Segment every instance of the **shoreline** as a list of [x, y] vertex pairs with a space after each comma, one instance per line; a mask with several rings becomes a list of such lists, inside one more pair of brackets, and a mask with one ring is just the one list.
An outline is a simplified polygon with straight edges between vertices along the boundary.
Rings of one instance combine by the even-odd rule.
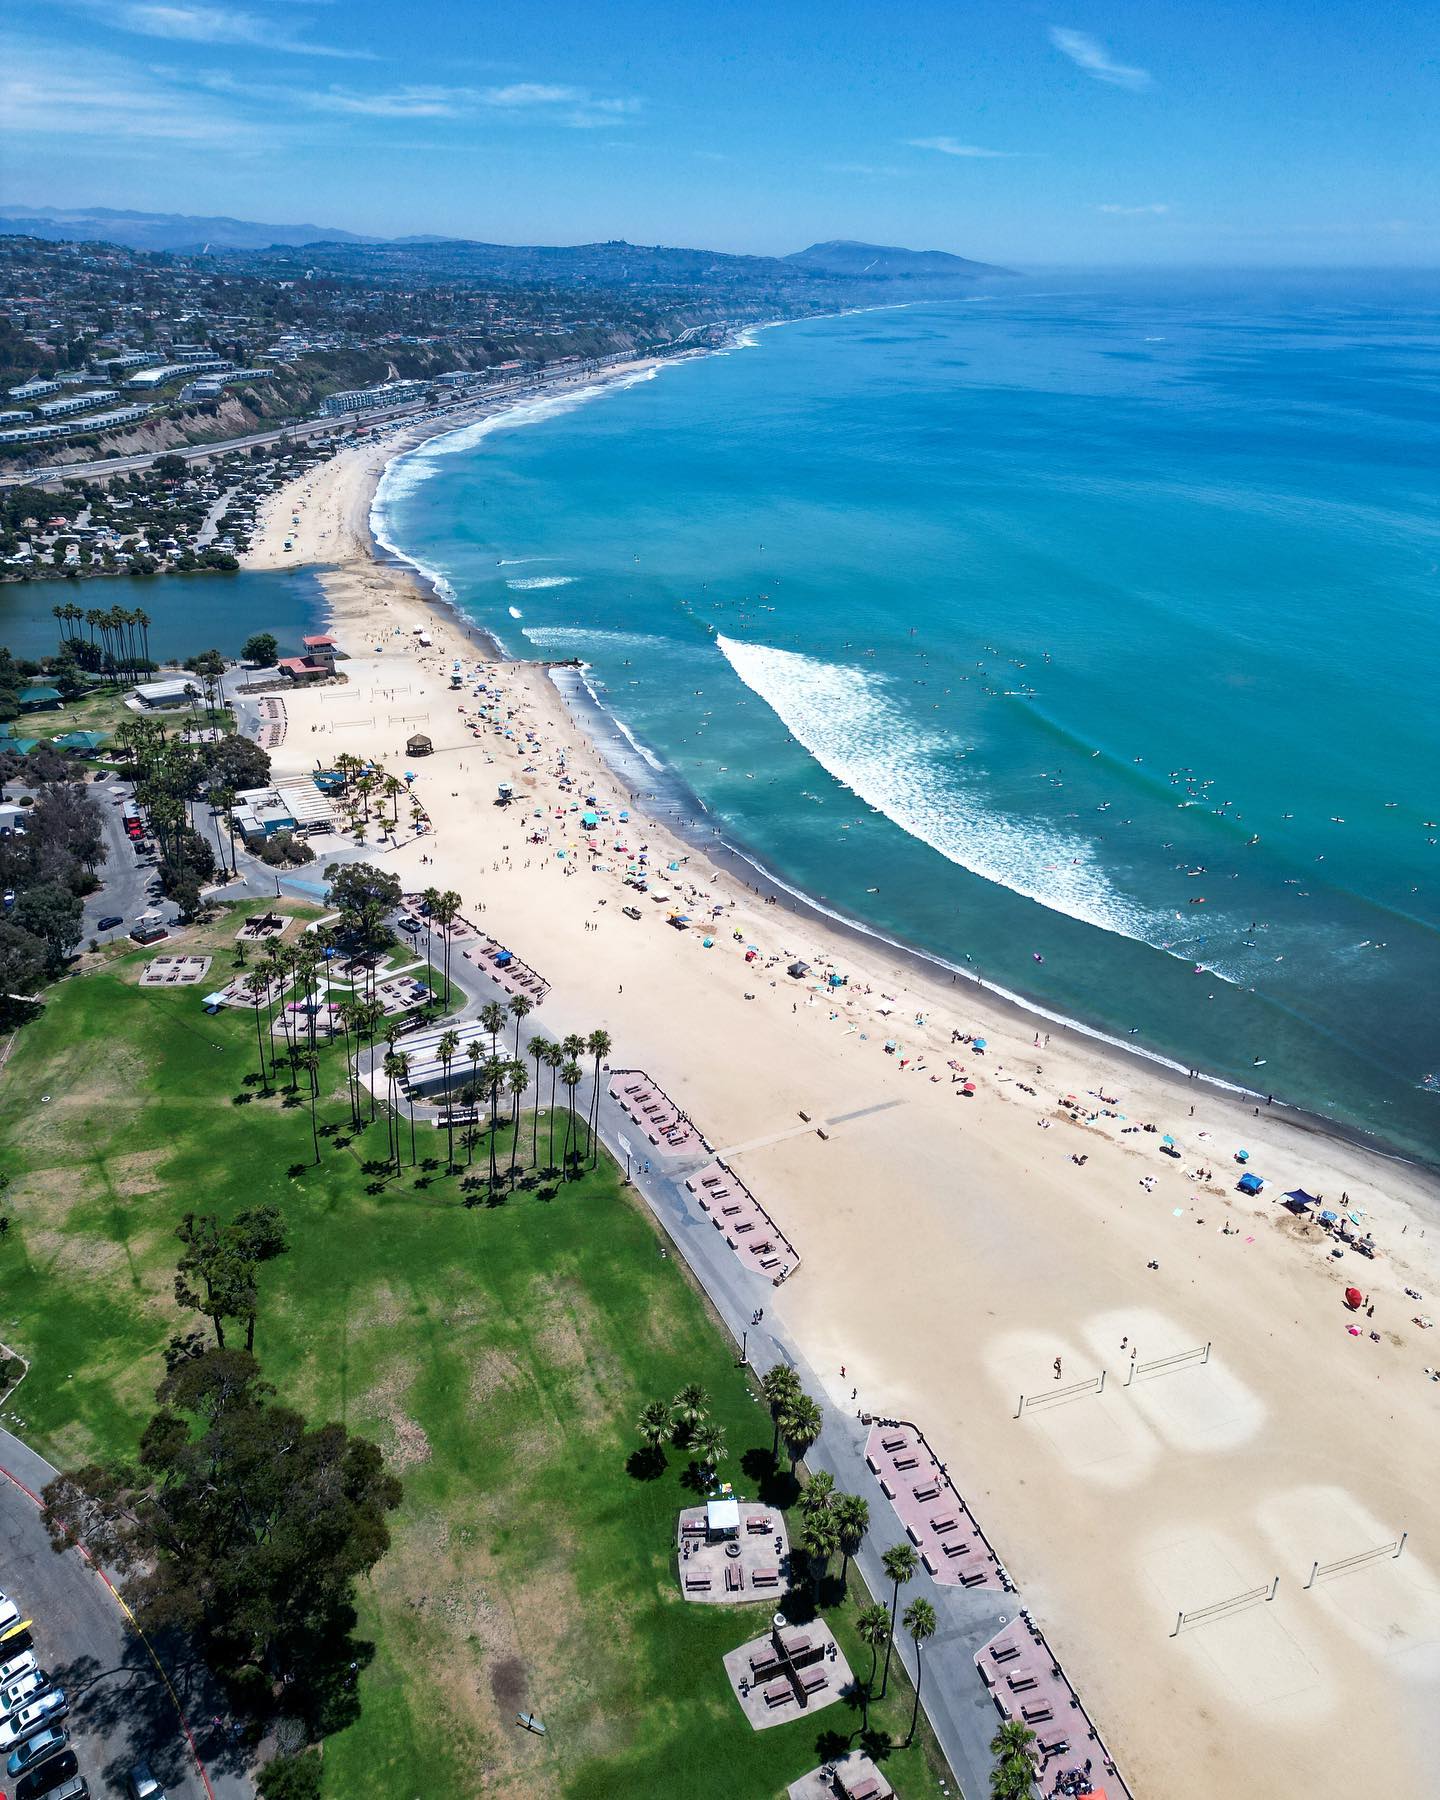
[[[434, 829], [418, 842], [367, 851], [412, 889], [446, 885], [553, 988], [534, 1024], [549, 1032], [603, 1025], [621, 1065], [646, 1068], [722, 1152], [803, 1259], [766, 1307], [788, 1330], [835, 1406], [916, 1420], [937, 1444], [1138, 1791], [1197, 1800], [1227, 1783], [1337, 1797], [1367, 1783], [1412, 1792], [1422, 1762], [1428, 1691], [1371, 1665], [1343, 1617], [1297, 1599], [1312, 1555], [1340, 1556], [1397, 1515], [1429, 1517], [1434, 1413], [1407, 1293], [1440, 1289], [1436, 1186], [1429, 1174], [1288, 1109], [1265, 1108], [1066, 1026], [1038, 1045], [1035, 1016], [987, 987], [801, 900], [740, 848], [710, 836], [683, 782], [653, 767], [572, 666], [495, 656], [476, 625], [368, 532], [370, 502], [383, 464], [405, 446], [381, 444], [332, 459], [333, 496], [297, 495], [349, 682], [286, 695], [288, 726], [276, 773], [300, 773], [344, 749], [402, 769], [406, 733], [424, 729], [435, 752], [412, 767]], [[1148, 1360], [1214, 1340], [1207, 1371], [1014, 1421], [1016, 1391], [1044, 1391], [1056, 1355], [1083, 1375], [1139, 1337]], [[1280, 1601], [1231, 1624], [1218, 1661], [1194, 1637], [1169, 1645], [1176, 1611], [1251, 1585], [1285, 1568]], [[1299, 1184], [1349, 1209], [1380, 1242], [1379, 1261], [1331, 1260], [1331, 1240], [1274, 1202]], [[1440, 1608], [1420, 1544], [1389, 1579], [1409, 1582], [1388, 1627], [1401, 1647], [1440, 1646]], [[1348, 1336], [1342, 1290], [1357, 1279], [1374, 1294], [1377, 1335]], [[652, 894], [626, 888], [610, 834], [648, 849]], [[634, 812], [585, 843], [577, 803], [591, 792], [626, 812]], [[1237, 1143], [1268, 1184], [1258, 1201], [1235, 1193]], [[1284, 1658], [1290, 1686], [1254, 1704], [1258, 1673]], [[1345, 1733], [1315, 1731], [1331, 1696], [1344, 1694]], [[710, 934], [664, 928], [671, 901]], [[356, 526], [338, 563], [326, 554], [344, 518]], [[1139, 1122], [1182, 1139], [1173, 1160]], [[804, 983], [786, 976], [792, 956], [812, 966]], [[515, 788], [517, 805], [494, 804], [501, 779]]]
[[[575, 683], [556, 684], [577, 726], [600, 752], [613, 777], [628, 788], [632, 803], [768, 901], [790, 911], [797, 921], [831, 927], [858, 947], [869, 946], [896, 957], [919, 979], [969, 984], [1015, 1025], [1078, 1038], [1077, 1050], [1089, 1045], [1170, 1079], [1176, 1099], [1198, 1087], [1253, 1106], [1313, 1138], [1335, 1137], [1349, 1146], [1426, 1175], [1440, 1175], [1440, 1159], [1427, 1160], [1385, 1141], [1378, 1133], [1200, 1068], [1189, 1074], [1187, 1065], [1161, 1051], [1125, 1043], [1097, 1025], [1052, 1010], [924, 948], [837, 909], [772, 869], [757, 850], [698, 824], [695, 815], [708, 812], [702, 799], [666, 766], [651, 767], [619, 717], [594, 693], [582, 663], [552, 665], [552, 671], [573, 665]], [[722, 347], [617, 366], [613, 371], [558, 383], [553, 392], [483, 406], [474, 415], [411, 439], [402, 427], [399, 442], [363, 476], [365, 552], [377, 568], [391, 568], [414, 582], [431, 606], [445, 615], [453, 629], [490, 659], [521, 667], [542, 660], [514, 655], [494, 632], [465, 615], [442, 575], [405, 554], [376, 528], [375, 506], [389, 470], [429, 445], [544, 400], [601, 398], [608, 387], [656, 376], [668, 365], [743, 348], [746, 334], [797, 322], [781, 319], [744, 327]], [[656, 814], [654, 788], [643, 785], [647, 774], [673, 790]], [[1440, 1226], [1439, 1198], [1434, 1221]]]

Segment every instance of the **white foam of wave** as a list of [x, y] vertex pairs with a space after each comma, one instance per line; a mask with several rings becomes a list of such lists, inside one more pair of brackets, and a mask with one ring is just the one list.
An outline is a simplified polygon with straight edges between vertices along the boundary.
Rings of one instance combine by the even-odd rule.
[[943, 738], [921, 733], [892, 700], [885, 677], [784, 650], [718, 636], [715, 641], [743, 683], [767, 703], [798, 742], [835, 778], [913, 837], [969, 871], [1064, 915], [1146, 943], [1163, 935], [1164, 918], [1117, 891], [1099, 864], [1088, 840], [1049, 826], [995, 812], [943, 762], [952, 747]]
[[512, 605], [507, 609], [511, 617], [517, 620], [521, 619], [523, 615], [520, 609]]
[[390, 510], [438, 471], [444, 459], [473, 449], [494, 433], [533, 424], [571, 412], [584, 403], [606, 393], [625, 389], [654, 378], [658, 370], [654, 366], [611, 380], [530, 398], [459, 428], [441, 434], [387, 462], [372, 498], [370, 518], [372, 533], [393, 553], [414, 562], [384, 536], [384, 522]]
[[535, 576], [511, 579], [507, 579], [505, 583], [508, 589], [523, 591], [555, 588], [572, 584], [579, 578], [572, 576]]
[[534, 626], [525, 628], [525, 637], [538, 648], [555, 648], [572, 650], [595, 649], [600, 651], [627, 650], [674, 652], [676, 647], [670, 640], [644, 633], [611, 630], [598, 627], [566, 626]]

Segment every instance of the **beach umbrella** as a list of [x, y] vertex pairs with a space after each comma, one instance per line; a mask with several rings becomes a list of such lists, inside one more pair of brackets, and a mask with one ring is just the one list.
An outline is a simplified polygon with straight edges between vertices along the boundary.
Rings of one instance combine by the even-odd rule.
[[1363, 1302], [1363, 1293], [1358, 1289], [1352, 1286], [1345, 1289], [1345, 1301], [1352, 1311], [1359, 1310]]
[[984, 1038], [975, 1038], [973, 1041], [973, 1046], [975, 1050], [983, 1052], [987, 1047], [987, 1040]]
[[1167, 1133], [1162, 1136], [1162, 1144], [1173, 1147], [1175, 1146], [1175, 1140], [1172, 1135]]

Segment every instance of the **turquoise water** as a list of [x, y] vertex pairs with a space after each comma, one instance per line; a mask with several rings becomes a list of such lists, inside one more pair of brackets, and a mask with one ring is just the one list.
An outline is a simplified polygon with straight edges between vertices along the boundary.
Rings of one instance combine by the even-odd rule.
[[35, 658], [55, 653], [58, 628], [51, 608], [68, 602], [105, 611], [114, 606], [142, 610], [151, 616], [149, 635], [152, 658], [179, 659], [213, 648], [237, 656], [246, 638], [257, 630], [271, 630], [280, 642], [280, 654], [298, 654], [301, 636], [323, 629], [326, 610], [316, 571], [305, 568], [292, 570], [219, 572], [146, 578], [121, 576], [83, 580], [38, 581], [0, 584], [0, 643], [18, 657]]
[[1126, 1042], [1342, 1119], [1414, 1154], [1440, 1155], [1440, 1045], [1436, 1041], [1440, 716], [1436, 709], [1440, 326], [1429, 280], [1103, 281], [1073, 276], [1006, 294], [786, 326], [596, 399], [542, 403], [440, 441], [392, 468], [376, 504], [380, 530], [516, 653], [584, 657], [595, 692], [649, 751], [688, 782], [727, 837], [830, 906]]

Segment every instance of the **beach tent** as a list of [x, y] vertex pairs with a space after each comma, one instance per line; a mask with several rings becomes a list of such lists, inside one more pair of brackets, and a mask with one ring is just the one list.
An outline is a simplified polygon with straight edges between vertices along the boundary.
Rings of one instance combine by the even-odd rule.
[[1320, 1197], [1311, 1195], [1303, 1189], [1297, 1189], [1286, 1192], [1285, 1199], [1290, 1202], [1297, 1208], [1302, 1209], [1306, 1207], [1319, 1204]]
[[1260, 1193], [1263, 1186], [1263, 1179], [1256, 1174], [1248, 1172], [1241, 1176], [1237, 1185], [1240, 1192], [1253, 1196]]

